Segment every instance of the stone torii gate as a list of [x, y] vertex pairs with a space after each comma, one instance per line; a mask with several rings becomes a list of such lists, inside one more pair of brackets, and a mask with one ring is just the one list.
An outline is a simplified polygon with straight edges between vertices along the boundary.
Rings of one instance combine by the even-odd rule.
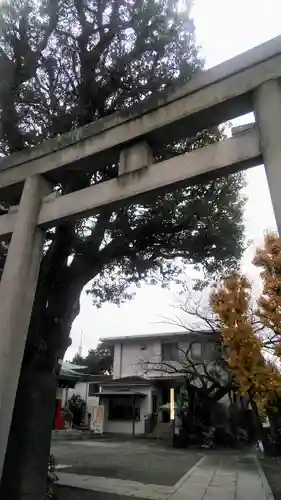
[[[0, 199], [13, 205], [7, 214], [0, 216], [0, 238], [12, 235], [0, 286], [0, 475], [2, 470], [16, 392], [42, 254], [45, 228], [54, 226], [64, 219], [75, 219], [87, 216], [109, 204], [113, 206], [144, 195], [149, 192], [195, 181], [204, 177], [216, 176], [244, 169], [264, 163], [278, 227], [281, 231], [281, 86], [281, 36], [196, 76], [190, 81], [169, 95], [162, 96], [155, 102], [107, 117], [70, 133], [45, 142], [38, 147], [20, 152], [0, 160]], [[255, 112], [257, 126], [252, 124], [234, 129], [233, 137], [186, 154], [153, 165], [152, 157], [158, 147], [172, 140], [180, 139], [251, 111]], [[52, 192], [52, 187], [65, 177], [80, 169], [86, 172], [92, 172], [111, 162], [120, 164], [117, 178], [62, 196]], [[19, 198], [19, 206], [14, 205]]]

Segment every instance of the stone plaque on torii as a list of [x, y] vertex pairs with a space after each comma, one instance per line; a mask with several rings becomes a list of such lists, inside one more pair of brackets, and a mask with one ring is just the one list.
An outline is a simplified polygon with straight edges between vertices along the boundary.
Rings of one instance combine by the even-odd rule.
[[[54, 226], [64, 219], [77, 219], [93, 214], [105, 205], [115, 206], [143, 196], [149, 192], [198, 181], [206, 177], [214, 177], [264, 163], [277, 224], [280, 233], [281, 226], [281, 36], [196, 76], [190, 81], [169, 94], [160, 94], [159, 99], [97, 121], [82, 128], [43, 143], [38, 147], [25, 150], [0, 160], [0, 201], [8, 201], [11, 206], [20, 197], [19, 206], [12, 206], [7, 214], [0, 216], [0, 238], [12, 235], [0, 286], [0, 476], [2, 470], [21, 365], [36, 287], [43, 248], [45, 228]], [[162, 144], [191, 136], [195, 133], [251, 111], [255, 111], [256, 123], [235, 128], [231, 138], [161, 162], [153, 165], [153, 154]], [[64, 195], [59, 195], [52, 190], [64, 177], [79, 169], [90, 173], [111, 162], [119, 165], [118, 175], [113, 179]]]

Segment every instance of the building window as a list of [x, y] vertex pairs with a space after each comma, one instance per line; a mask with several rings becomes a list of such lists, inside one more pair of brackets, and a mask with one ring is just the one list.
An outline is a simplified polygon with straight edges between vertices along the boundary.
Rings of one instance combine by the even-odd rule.
[[162, 361], [179, 361], [179, 354], [178, 343], [176, 342], [171, 342], [169, 343], [163, 343], [161, 347], [162, 349]]
[[223, 350], [222, 346], [220, 342], [215, 342], [214, 345], [213, 349], [214, 357], [217, 360], [221, 358], [222, 358]]
[[220, 342], [208, 342], [206, 345], [205, 350], [205, 354], [204, 359], [207, 361], [216, 361], [222, 357], [221, 345]]
[[99, 392], [99, 384], [95, 383], [89, 383], [89, 389], [88, 396], [91, 397], [97, 395], [95, 394]]
[[193, 342], [190, 347], [191, 357], [192, 359], [197, 360], [201, 360], [202, 358], [202, 344], [199, 342]]
[[140, 420], [140, 408], [137, 404], [133, 409], [133, 404], [131, 398], [127, 398], [125, 397], [123, 398], [115, 398], [109, 399], [109, 407], [108, 420], [133, 420], [135, 417], [135, 420]]
[[205, 341], [201, 342], [193, 342], [190, 347], [190, 353], [191, 359], [205, 361], [215, 361], [219, 359], [222, 355], [221, 352], [221, 346], [219, 342]]

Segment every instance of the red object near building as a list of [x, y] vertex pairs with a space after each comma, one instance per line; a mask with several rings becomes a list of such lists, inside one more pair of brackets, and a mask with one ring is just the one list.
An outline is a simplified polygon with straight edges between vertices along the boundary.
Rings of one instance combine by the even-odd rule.
[[68, 427], [62, 415], [62, 404], [66, 405], [67, 401], [67, 393], [65, 399], [63, 396], [63, 389], [74, 388], [77, 381], [84, 375], [76, 371], [87, 368], [86, 366], [78, 366], [72, 364], [68, 362], [61, 362], [61, 369], [57, 380], [57, 384], [56, 403], [54, 419], [53, 423], [53, 427], [55, 430], [64, 429]]
[[62, 400], [60, 399], [56, 399], [56, 407], [55, 414], [54, 429], [56, 430], [65, 428], [65, 423], [61, 413], [62, 405]]

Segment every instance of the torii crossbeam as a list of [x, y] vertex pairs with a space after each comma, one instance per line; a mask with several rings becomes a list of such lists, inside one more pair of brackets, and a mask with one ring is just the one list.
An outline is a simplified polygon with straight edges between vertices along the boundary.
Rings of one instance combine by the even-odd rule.
[[[0, 287], [0, 476], [5, 455], [16, 392], [42, 254], [45, 228], [54, 226], [61, 220], [79, 218], [92, 214], [103, 206], [124, 203], [131, 199], [136, 199], [150, 192], [196, 181], [205, 176], [215, 176], [247, 168], [264, 163], [278, 228], [281, 231], [281, 87], [281, 36], [196, 76], [190, 81], [170, 94], [161, 94], [158, 99], [124, 112], [118, 113], [67, 134], [45, 142], [38, 147], [15, 154], [0, 160], [0, 199], [14, 205], [20, 197], [19, 206], [12, 206], [8, 214], [0, 216], [0, 238], [12, 234]], [[238, 130], [233, 137], [207, 147], [154, 164], [153, 156], [163, 144], [185, 137], [251, 111], [255, 111], [256, 123]], [[72, 193], [60, 196], [53, 192], [53, 187], [63, 179], [79, 169], [91, 173], [110, 162], [119, 165], [118, 175], [112, 179]]]

